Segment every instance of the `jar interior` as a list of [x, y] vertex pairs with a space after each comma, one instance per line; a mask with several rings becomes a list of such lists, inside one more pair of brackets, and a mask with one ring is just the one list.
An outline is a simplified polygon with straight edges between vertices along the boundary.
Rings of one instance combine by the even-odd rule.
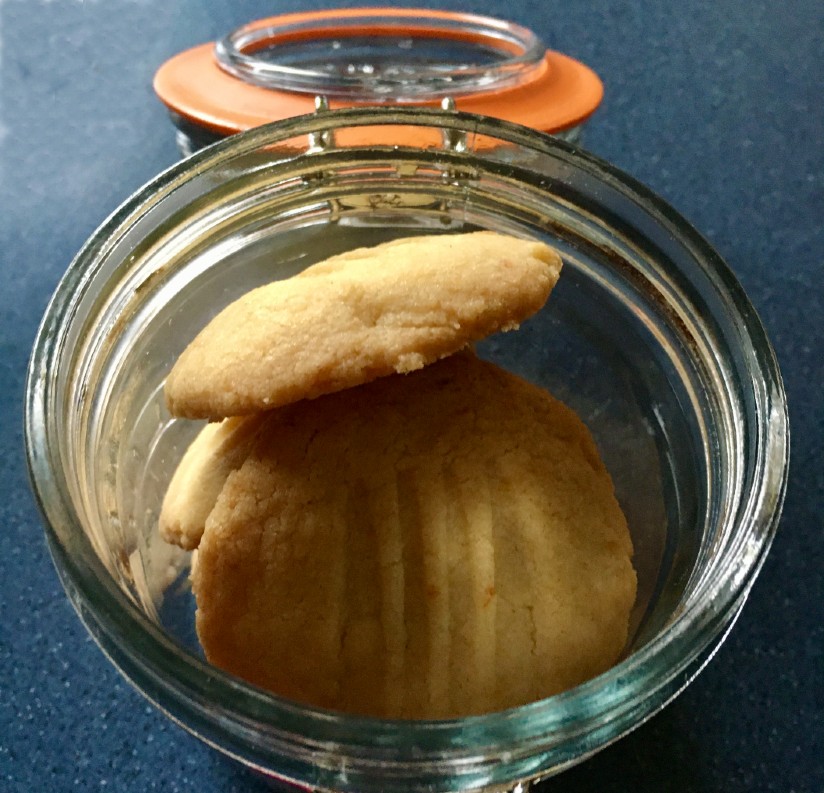
[[277, 152], [253, 152], [194, 196], [178, 193], [179, 208], [153, 229], [135, 228], [117, 243], [108, 260], [113, 289], [96, 297], [78, 337], [79, 362], [68, 385], [78, 410], [70, 416], [69, 470], [77, 471], [76, 496], [84, 508], [84, 523], [97, 551], [122, 588], [143, 611], [190, 653], [201, 654], [194, 631], [194, 603], [188, 584], [189, 555], [164, 543], [157, 534], [157, 519], [165, 489], [179, 460], [201, 424], [170, 418], [163, 401], [163, 379], [182, 349], [215, 313], [249, 289], [291, 275], [335, 253], [418, 233], [451, 233], [485, 229], [534, 236], [556, 247], [565, 261], [562, 276], [546, 307], [514, 333], [500, 334], [476, 345], [479, 354], [542, 386], [571, 406], [591, 429], [609, 471], [633, 537], [639, 588], [626, 653], [631, 653], [656, 637], [680, 605], [704, 539], [701, 531], [709, 497], [706, 442], [697, 370], [682, 333], [649, 280], [639, 280], [637, 269], [650, 266], [646, 255], [577, 202], [565, 173], [533, 179], [536, 163], [524, 163], [528, 153], [506, 146], [485, 150], [482, 164], [449, 154], [396, 147], [316, 151], [312, 157], [281, 156], [284, 151], [312, 150], [311, 140], [290, 140]]
[[[546, 308], [515, 332], [497, 335], [476, 345], [478, 354], [548, 389], [577, 412], [592, 432], [613, 481], [632, 534], [639, 591], [631, 617], [627, 654], [645, 644], [667, 623], [682, 594], [697, 554], [699, 538], [695, 531], [695, 517], [699, 509], [700, 475], [678, 392], [667, 379], [672, 374], [644, 325], [636, 320], [630, 306], [614, 304], [585, 269], [587, 264], [556, 240], [550, 240], [564, 253], [565, 271]], [[134, 560], [143, 577], [142, 602], [148, 613], [192, 652], [201, 652], [194, 631], [194, 601], [188, 585], [186, 559], [174, 586], [168, 587], [170, 572], [167, 559], [171, 550], [157, 538], [157, 518], [165, 489], [177, 463], [202, 424], [169, 417], [164, 406], [161, 380], [142, 387], [144, 372], [122, 373], [140, 391], [136, 403], [123, 409], [139, 418], [126, 436], [131, 450], [150, 449], [145, 457], [134, 452], [115, 461], [119, 480], [140, 482], [130, 509], [137, 518], [133, 538], [138, 555]], [[327, 256], [361, 246], [369, 246], [424, 230], [407, 226], [364, 225], [344, 216], [331, 226], [325, 222], [273, 233], [236, 252], [187, 288], [187, 319], [169, 317], [165, 320], [177, 339], [189, 338], [215, 309], [251, 288], [294, 273]], [[495, 227], [492, 217], [483, 226], [462, 221], [436, 231], [448, 233]], [[173, 362], [177, 350], [169, 358], [158, 374]], [[152, 341], [143, 354], [152, 357]]]

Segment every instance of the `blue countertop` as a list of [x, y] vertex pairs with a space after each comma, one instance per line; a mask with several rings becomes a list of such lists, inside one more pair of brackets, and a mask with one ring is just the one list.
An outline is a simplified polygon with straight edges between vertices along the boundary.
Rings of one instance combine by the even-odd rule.
[[[824, 332], [824, 4], [817, 0], [790, 3], [686, 0], [675, 5], [636, 0], [579, 3], [479, 0], [471, 8], [529, 25], [551, 46], [589, 63], [606, 81], [606, 99], [587, 131], [586, 146], [651, 186], [704, 233], [736, 272], [766, 325], [781, 365], [789, 398], [793, 448], [789, 489], [779, 533], [748, 604], [714, 661], [673, 704], [628, 737], [546, 785], [548, 791], [821, 791], [824, 787], [824, 533], [821, 516], [824, 499]], [[165, 59], [185, 47], [207, 41], [250, 19], [307, 6], [309, 2], [112, 0], [107, 2], [7, 0], [0, 5], [0, 392], [5, 407], [0, 425], [0, 790], [258, 791], [264, 784], [184, 733], [134, 692], [91, 641], [65, 597], [52, 566], [26, 477], [21, 416], [25, 369], [38, 322], [59, 277], [89, 234], [130, 193], [177, 158], [171, 124], [151, 90], [153, 72]]]

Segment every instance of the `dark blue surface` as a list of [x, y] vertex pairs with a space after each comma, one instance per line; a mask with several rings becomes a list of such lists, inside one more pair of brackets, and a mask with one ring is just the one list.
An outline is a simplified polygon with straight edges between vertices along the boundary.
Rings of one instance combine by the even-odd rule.
[[[549, 45], [588, 62], [606, 79], [606, 99], [587, 132], [586, 145], [658, 191], [705, 234], [736, 272], [766, 324], [783, 370], [790, 404], [793, 449], [789, 491], [779, 534], [743, 615], [712, 664], [676, 702], [632, 735], [546, 786], [551, 791], [821, 791], [824, 787], [824, 611], [822, 502], [824, 498], [824, 343], [824, 266], [824, 6], [820, 0], [656, 3], [625, 0], [578, 3], [486, 0], [470, 9], [513, 19], [533, 27]], [[0, 426], [0, 790], [258, 791], [263, 784], [191, 738], [159, 714], [123, 681], [88, 637], [64, 595], [51, 564], [26, 478], [20, 425], [24, 372], [37, 324], [62, 271], [90, 233], [131, 192], [177, 158], [171, 127], [150, 88], [153, 71], [178, 50], [208, 40], [249, 19], [306, 6], [310, 3], [133, 0], [32, 2], [4, 0], [0, 7], [0, 396], [5, 407]]]

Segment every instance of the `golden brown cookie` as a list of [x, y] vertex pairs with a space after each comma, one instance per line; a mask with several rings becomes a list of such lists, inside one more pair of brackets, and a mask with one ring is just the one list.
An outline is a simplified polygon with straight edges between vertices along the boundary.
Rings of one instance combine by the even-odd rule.
[[243, 463], [252, 448], [263, 421], [263, 416], [230, 417], [222, 422], [207, 424], [190, 445], [177, 467], [165, 495], [159, 518], [159, 531], [164, 540], [188, 550], [195, 549], [199, 544], [208, 515], [212, 510], [229, 474]]
[[631, 540], [609, 476], [585, 427], [573, 412], [542, 390], [493, 365], [462, 352], [407, 375], [398, 375], [272, 411], [247, 461], [229, 475], [205, 526], [193, 579], [198, 636], [211, 663], [285, 697], [320, 706], [383, 717], [440, 718], [494, 711], [540, 699], [575, 685], [609, 668], [623, 651], [635, 589]]
[[252, 290], [226, 308], [204, 328], [179, 358], [166, 380], [165, 396], [173, 416], [214, 419], [252, 413], [355, 386], [392, 373], [410, 371], [457, 351], [469, 343], [497, 331], [515, 328], [544, 304], [560, 273], [561, 261], [557, 254], [544, 244], [489, 232], [413, 237], [345, 253], [312, 266], [299, 275]]

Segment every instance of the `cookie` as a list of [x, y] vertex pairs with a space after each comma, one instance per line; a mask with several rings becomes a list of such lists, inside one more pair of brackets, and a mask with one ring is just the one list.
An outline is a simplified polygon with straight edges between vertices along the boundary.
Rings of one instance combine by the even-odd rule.
[[406, 375], [396, 375], [270, 412], [247, 459], [229, 475], [206, 522], [193, 579], [198, 636], [210, 662], [278, 695], [313, 705], [372, 716], [398, 718], [449, 718], [506, 709], [558, 693], [608, 669], [623, 652], [636, 585], [630, 536], [609, 476], [587, 430], [573, 412], [541, 389], [465, 352]]
[[166, 380], [165, 398], [173, 416], [215, 419], [252, 413], [359, 385], [390, 373], [413, 371], [492, 333], [515, 328], [544, 304], [562, 269], [559, 256], [544, 244], [489, 232], [467, 234], [420, 236], [347, 252], [310, 267], [297, 276], [254, 289], [230, 305], [208, 324], [181, 355]]
[[164, 540], [188, 550], [197, 549], [208, 515], [212, 510], [229, 474], [243, 463], [249, 453], [265, 418], [254, 414], [253, 416], [228, 418], [222, 422], [207, 424], [190, 445], [177, 467], [165, 494], [158, 522], [159, 531]]

